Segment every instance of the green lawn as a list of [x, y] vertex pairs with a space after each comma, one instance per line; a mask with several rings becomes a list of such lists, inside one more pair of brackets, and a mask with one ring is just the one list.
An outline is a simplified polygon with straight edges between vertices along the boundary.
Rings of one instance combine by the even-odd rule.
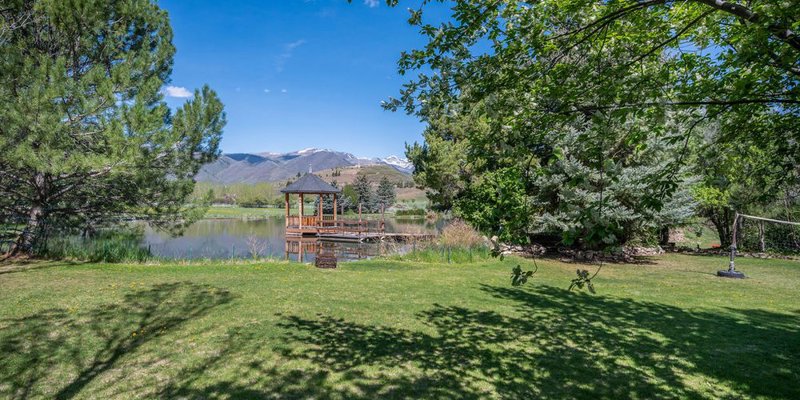
[[720, 257], [666, 256], [643, 265], [607, 265], [596, 280], [598, 295], [565, 291], [577, 266], [540, 260], [539, 271], [525, 288], [510, 287], [509, 271], [519, 260], [510, 258], [466, 265], [430, 264], [380, 260], [343, 264], [336, 270], [319, 270], [307, 265], [246, 263], [177, 265], [104, 265], [49, 263], [0, 266], [0, 398], [336, 398], [510, 398], [619, 398], [800, 398], [800, 263], [792, 261], [740, 259], [738, 265], [751, 277], [746, 280], [726, 280], [712, 274], [727, 263]]
[[249, 208], [234, 206], [210, 206], [204, 218], [211, 219], [228, 219], [233, 218], [248, 219], [269, 217], [278, 216], [284, 216], [285, 209], [281, 208]]

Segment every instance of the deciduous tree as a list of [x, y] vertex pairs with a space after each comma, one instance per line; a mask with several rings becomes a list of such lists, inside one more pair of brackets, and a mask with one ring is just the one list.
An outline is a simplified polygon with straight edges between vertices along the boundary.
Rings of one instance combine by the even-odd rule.
[[[427, 122], [435, 133], [426, 136], [426, 144], [410, 148], [408, 154], [416, 163], [418, 182], [433, 182], [442, 204], [457, 203], [457, 193], [471, 193], [475, 212], [464, 216], [479, 225], [492, 212], [508, 215], [489, 218], [485, 225], [518, 240], [534, 225], [546, 225], [537, 209], [562, 210], [564, 226], [565, 240], [577, 239], [596, 243], [623, 236], [627, 200], [639, 202], [637, 219], [663, 212], [685, 180], [686, 145], [700, 124], [720, 117], [754, 129], [727, 130], [724, 140], [732, 142], [753, 134], [779, 136], [783, 140], [771, 140], [786, 157], [780, 162], [797, 165], [800, 111], [800, 41], [797, 34], [800, 3], [780, 1], [658, 0], [603, 1], [589, 0], [547, 0], [537, 1], [455, 0], [445, 22], [428, 23], [423, 14], [429, 1], [411, 12], [410, 21], [428, 41], [424, 47], [401, 54], [399, 72], [421, 71], [401, 90], [401, 96], [384, 104], [389, 109], [403, 109]], [[446, 156], [426, 157], [436, 151], [442, 154], [458, 146], [461, 165], [454, 163], [435, 164]], [[614, 198], [613, 187], [623, 188], [616, 179], [631, 184], [625, 202]], [[452, 185], [436, 184], [436, 169], [424, 170], [424, 163], [439, 169]], [[441, 120], [480, 121], [455, 130], [455, 123]], [[554, 188], [545, 205], [540, 202], [548, 187]], [[464, 140], [446, 134], [460, 130]], [[480, 204], [492, 205], [490, 210], [477, 211]], [[606, 217], [619, 213], [619, 218], [599, 218], [601, 210]], [[464, 182], [478, 182], [465, 191]]]

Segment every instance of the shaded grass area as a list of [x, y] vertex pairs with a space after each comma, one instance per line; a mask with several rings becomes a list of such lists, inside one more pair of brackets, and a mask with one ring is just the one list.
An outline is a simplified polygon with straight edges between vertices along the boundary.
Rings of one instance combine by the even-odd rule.
[[0, 266], [0, 398], [11, 398], [543, 398], [800, 398], [800, 304], [795, 300], [800, 283], [800, 263], [780, 260], [742, 260], [739, 266], [752, 278], [745, 280], [725, 280], [712, 275], [726, 263], [718, 257], [668, 256], [640, 265], [607, 265], [597, 279], [598, 295], [565, 291], [576, 265], [540, 260], [539, 271], [525, 288], [509, 287], [510, 267], [527, 261], [511, 258], [456, 264], [379, 260], [344, 264], [337, 270], [319, 270], [307, 265], [279, 263], [168, 265], [130, 265], [39, 263]]

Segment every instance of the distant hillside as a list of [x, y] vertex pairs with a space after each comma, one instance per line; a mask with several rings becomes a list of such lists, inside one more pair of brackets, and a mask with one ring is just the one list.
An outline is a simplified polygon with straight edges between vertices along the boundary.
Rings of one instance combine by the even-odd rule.
[[391, 182], [398, 186], [396, 190], [398, 201], [411, 200], [424, 200], [426, 197], [425, 192], [414, 187], [412, 177], [408, 174], [403, 173], [392, 167], [387, 165], [368, 165], [361, 166], [338, 168], [323, 170], [315, 173], [326, 181], [331, 182], [336, 181], [339, 187], [353, 183], [359, 174], [365, 175], [369, 181], [377, 184], [384, 176]]
[[413, 181], [412, 177], [408, 174], [401, 172], [394, 168], [388, 165], [368, 165], [362, 166], [343, 167], [323, 170], [314, 173], [328, 182], [336, 181], [341, 186], [353, 183], [359, 174], [365, 175], [369, 181], [377, 183], [384, 177], [396, 185], [401, 186], [411, 185]]
[[391, 178], [394, 182], [401, 182], [401, 175], [410, 180], [411, 167], [408, 161], [395, 156], [390, 156], [385, 159], [375, 158], [359, 158], [349, 153], [335, 151], [331, 150], [311, 148], [289, 153], [266, 153], [252, 154], [242, 153], [222, 155], [218, 160], [203, 167], [196, 177], [197, 181], [223, 184], [273, 182], [283, 181], [309, 171], [321, 171], [358, 166], [380, 166], [385, 167], [384, 171], [392, 170], [398, 174]]

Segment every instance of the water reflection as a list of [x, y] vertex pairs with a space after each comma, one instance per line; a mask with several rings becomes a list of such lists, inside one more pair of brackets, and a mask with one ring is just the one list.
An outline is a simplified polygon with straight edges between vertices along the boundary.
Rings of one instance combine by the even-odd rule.
[[[201, 220], [191, 226], [179, 237], [171, 237], [167, 234], [150, 229], [145, 230], [144, 246], [148, 247], [154, 256], [167, 259], [214, 259], [251, 258], [255, 256], [262, 258], [287, 259], [295, 261], [312, 262], [319, 251], [333, 251], [340, 261], [367, 258], [402, 250], [402, 245], [390, 243], [323, 243], [314, 238], [285, 238], [284, 218], [277, 217], [257, 220]], [[440, 227], [441, 223], [433, 223], [422, 220], [402, 220], [386, 219], [386, 232], [423, 233], [435, 233]]]

